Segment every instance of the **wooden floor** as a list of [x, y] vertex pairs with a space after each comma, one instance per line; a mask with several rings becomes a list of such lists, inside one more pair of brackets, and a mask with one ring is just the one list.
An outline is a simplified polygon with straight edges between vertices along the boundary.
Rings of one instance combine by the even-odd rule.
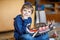
[[14, 40], [14, 32], [12, 31], [10, 32], [4, 32], [0, 33], [0, 40]]

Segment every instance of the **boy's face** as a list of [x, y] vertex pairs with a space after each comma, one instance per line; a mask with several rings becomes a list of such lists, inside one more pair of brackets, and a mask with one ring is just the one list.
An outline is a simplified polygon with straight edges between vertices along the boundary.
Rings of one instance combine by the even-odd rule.
[[30, 8], [24, 8], [22, 11], [23, 14], [22, 14], [24, 18], [25, 19], [26, 19], [31, 16], [32, 12], [32, 9]]

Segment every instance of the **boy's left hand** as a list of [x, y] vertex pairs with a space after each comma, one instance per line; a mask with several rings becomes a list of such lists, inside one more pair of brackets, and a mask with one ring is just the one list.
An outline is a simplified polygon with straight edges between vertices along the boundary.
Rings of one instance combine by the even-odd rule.
[[48, 29], [50, 27], [46, 26], [44, 27], [39, 27], [39, 31], [44, 31]]

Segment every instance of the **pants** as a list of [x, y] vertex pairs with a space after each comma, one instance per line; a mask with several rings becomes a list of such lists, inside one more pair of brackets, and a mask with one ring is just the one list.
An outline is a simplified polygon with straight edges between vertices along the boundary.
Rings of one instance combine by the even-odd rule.
[[19, 40], [50, 40], [49, 39], [49, 37], [44, 39], [41, 37], [43, 36], [35, 37], [34, 38], [29, 34], [25, 34], [21, 36], [20, 35]]

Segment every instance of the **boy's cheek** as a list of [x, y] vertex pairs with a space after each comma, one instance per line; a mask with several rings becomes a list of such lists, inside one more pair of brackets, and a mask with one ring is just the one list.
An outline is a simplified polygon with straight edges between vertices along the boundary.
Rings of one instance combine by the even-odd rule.
[[31, 13], [30, 14], [29, 12], [28, 17], [31, 17]]

